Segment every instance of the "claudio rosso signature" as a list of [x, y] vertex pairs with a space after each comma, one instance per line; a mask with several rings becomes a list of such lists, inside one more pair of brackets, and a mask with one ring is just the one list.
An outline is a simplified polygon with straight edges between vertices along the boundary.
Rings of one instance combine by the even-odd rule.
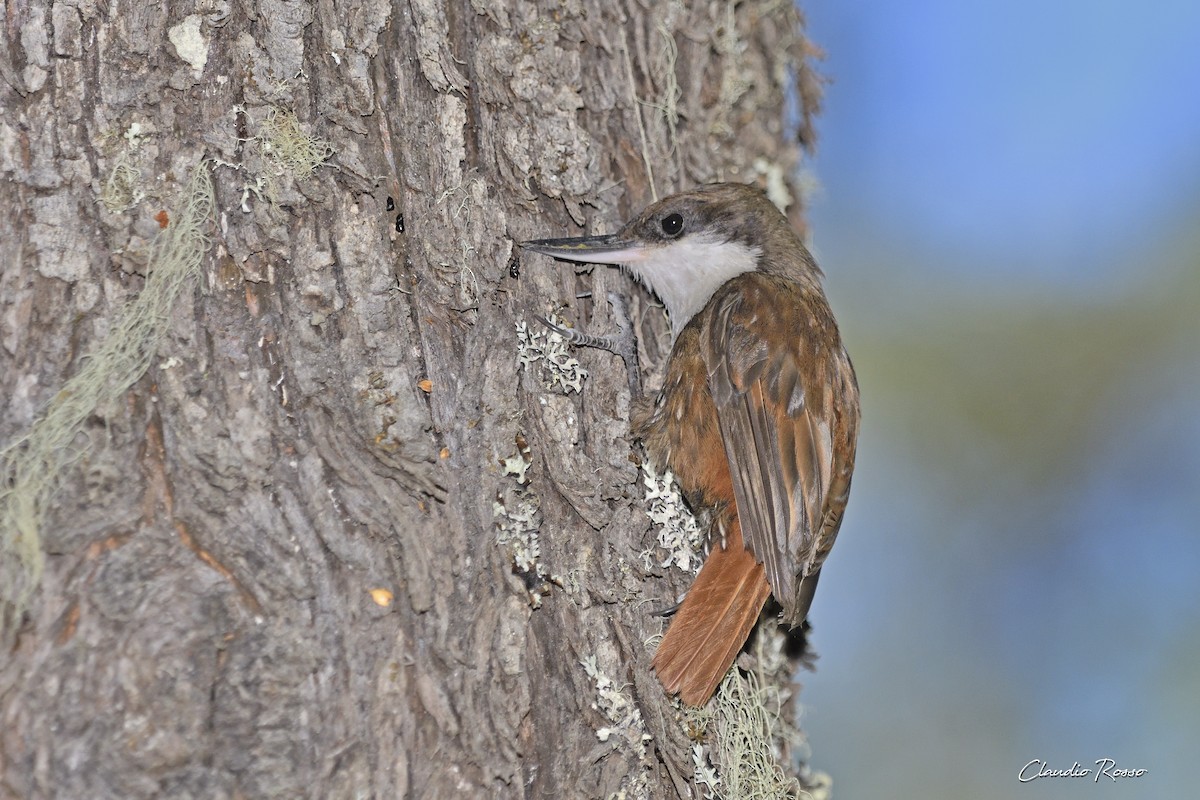
[[1044, 778], [1090, 778], [1097, 784], [1102, 777], [1110, 779], [1114, 782], [1126, 778], [1140, 778], [1148, 773], [1149, 769], [1118, 767], [1115, 760], [1110, 758], [1096, 759], [1093, 767], [1082, 767], [1077, 761], [1068, 769], [1058, 769], [1050, 767], [1048, 763], [1040, 759], [1034, 759], [1023, 766], [1019, 774], [1019, 781], [1024, 783]]

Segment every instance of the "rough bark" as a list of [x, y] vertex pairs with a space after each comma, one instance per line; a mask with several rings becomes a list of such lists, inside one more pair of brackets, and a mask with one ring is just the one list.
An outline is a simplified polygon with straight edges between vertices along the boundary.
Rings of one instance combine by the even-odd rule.
[[[515, 4], [496, 1], [152, 3], [32, 0], [6, 4], [0, 59], [0, 443], [14, 442], [62, 398], [58, 391], [89, 362], [161, 265], [154, 241], [182, 219], [184, 186], [205, 158], [216, 189], [201, 277], [171, 306], [145, 372], [81, 418], [38, 531], [44, 571], [18, 617], [13, 575], [33, 566], [4, 551], [9, 611], [0, 666], [0, 797], [530, 797], [687, 796], [694, 768], [685, 725], [649, 671], [648, 641], [688, 576], [638, 559], [654, 540], [627, 422], [632, 401], [623, 363], [601, 350], [572, 353], [589, 373], [578, 393], [547, 387], [539, 363], [519, 369], [516, 324], [553, 311], [594, 333], [615, 325], [607, 292], [631, 296], [651, 387], [667, 332], [661, 312], [619, 273], [518, 258], [513, 240], [607, 230], [656, 195], [710, 180], [759, 180], [782, 189], [794, 171], [818, 98], [798, 15], [788, 2], [612, 4], [601, 0]], [[537, 566], [508, 540], [534, 526], [541, 532]], [[513, 472], [524, 442], [530, 463], [523, 484]]]

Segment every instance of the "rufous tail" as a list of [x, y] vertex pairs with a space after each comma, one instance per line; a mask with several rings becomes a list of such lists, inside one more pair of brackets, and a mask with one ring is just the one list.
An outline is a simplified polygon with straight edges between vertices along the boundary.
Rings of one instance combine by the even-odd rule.
[[739, 522], [735, 519], [726, 537], [725, 548], [715, 545], [670, 625], [654, 657], [652, 665], [667, 691], [679, 694], [684, 703], [697, 707], [707, 702], [727, 672], [756, 622], [770, 592], [764, 569], [744, 547]]

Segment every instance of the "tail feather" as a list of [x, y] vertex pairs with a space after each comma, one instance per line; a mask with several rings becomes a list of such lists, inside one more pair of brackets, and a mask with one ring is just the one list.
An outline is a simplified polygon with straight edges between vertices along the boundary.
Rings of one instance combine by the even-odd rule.
[[735, 520], [730, 527], [724, 548], [714, 547], [669, 627], [651, 663], [668, 693], [679, 693], [685, 703], [695, 706], [705, 704], [729, 669], [757, 620], [771, 590], [763, 567], [744, 547], [739, 523]]

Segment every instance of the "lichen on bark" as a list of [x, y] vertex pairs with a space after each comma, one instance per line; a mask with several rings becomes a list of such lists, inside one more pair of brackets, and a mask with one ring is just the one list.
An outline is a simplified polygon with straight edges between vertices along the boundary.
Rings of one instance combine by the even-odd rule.
[[[518, 370], [517, 321], [555, 314], [592, 333], [613, 327], [609, 291], [627, 296], [651, 390], [669, 342], [659, 307], [619, 273], [519, 260], [514, 240], [609, 230], [656, 195], [716, 179], [792, 183], [819, 96], [799, 13], [787, 2], [616, 4], [591, 0], [528, 3], [411, 1], [122, 4], [33, 0], [11, 9], [0, 66], [0, 377], [0, 443], [13, 444], [89, 364], [160, 271], [151, 242], [188, 218], [174, 199], [201, 158], [214, 162], [210, 244], [199, 264], [207, 292], [180, 290], [124, 387], [83, 415], [71, 444], [91, 443], [62, 473], [40, 529], [44, 571], [0, 663], [0, 793], [24, 797], [605, 797], [644, 786], [652, 797], [687, 796], [693, 786], [692, 742], [650, 670], [648, 647], [688, 576], [639, 557], [654, 541], [629, 431], [630, 383], [621, 359], [595, 350], [571, 352], [588, 378], [568, 394]], [[529, 443], [528, 481], [537, 496], [538, 557], [551, 581], [536, 610], [508, 545], [497, 543], [495, 504], [515, 480], [504, 468], [519, 434]], [[596, 731], [617, 725], [596, 707], [597, 684], [585, 661], [639, 712], [647, 750], [600, 741]], [[316, 169], [281, 171], [263, 146], [272, 118], [317, 144], [303, 152]], [[137, 129], [135, 153], [120, 136]]]

